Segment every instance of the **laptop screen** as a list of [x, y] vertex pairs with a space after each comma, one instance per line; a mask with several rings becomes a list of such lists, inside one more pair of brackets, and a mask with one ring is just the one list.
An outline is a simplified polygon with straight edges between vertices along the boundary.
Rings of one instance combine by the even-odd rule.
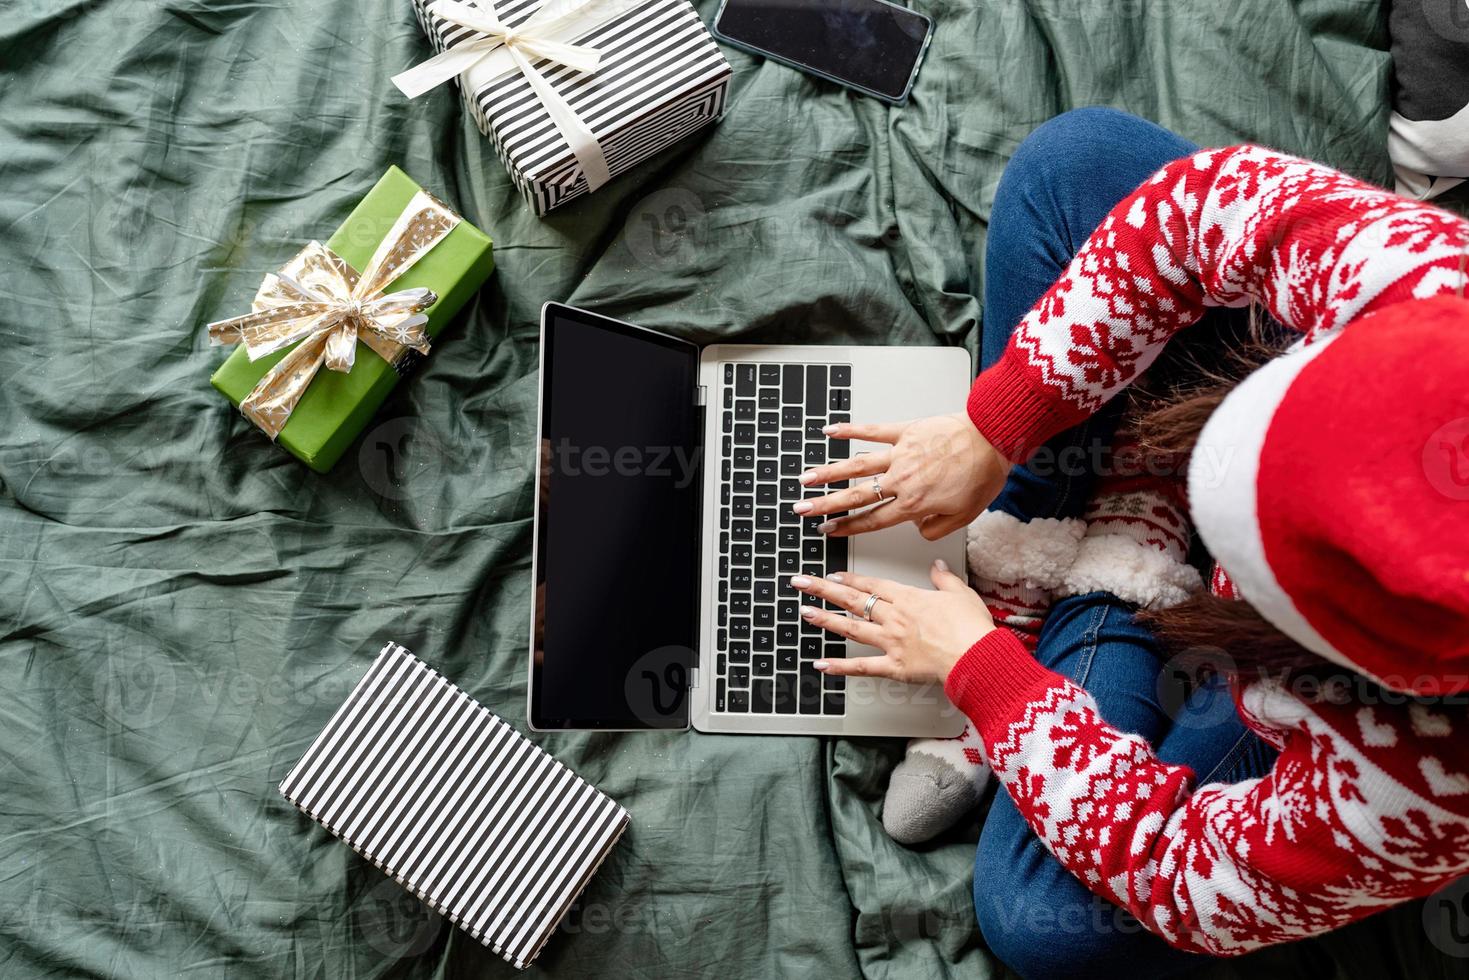
[[695, 345], [556, 304], [548, 304], [543, 314], [535, 610], [530, 696], [530, 722], [536, 729], [624, 729], [683, 728], [688, 726], [687, 673], [696, 660], [700, 491], [699, 412], [695, 402], [699, 351]]

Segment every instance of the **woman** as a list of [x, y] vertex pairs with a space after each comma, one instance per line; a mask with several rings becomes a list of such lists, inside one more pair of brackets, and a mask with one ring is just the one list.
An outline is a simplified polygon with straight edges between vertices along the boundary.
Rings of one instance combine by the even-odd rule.
[[[885, 655], [817, 664], [832, 673], [938, 680], [973, 723], [951, 758], [979, 786], [986, 760], [1005, 787], [986, 819], [976, 859], [975, 906], [987, 944], [1022, 976], [1168, 975], [1189, 968], [1196, 953], [1228, 955], [1328, 931], [1469, 873], [1469, 757], [1462, 694], [1469, 686], [1469, 306], [1463, 299], [1469, 223], [1318, 166], [1252, 146], [1203, 151], [1146, 122], [1109, 110], [1080, 110], [1043, 125], [1018, 151], [998, 189], [986, 262], [984, 365], [965, 414], [898, 425], [840, 425], [829, 434], [892, 444], [806, 474], [811, 486], [851, 479], [850, 487], [798, 504], [804, 513], [830, 515], [828, 534], [856, 534], [912, 519], [931, 538], [971, 524], [971, 565], [983, 599], [948, 569], [934, 568], [932, 591], [850, 576], [796, 583], [849, 615], [808, 605], [802, 613], [829, 630], [881, 648]], [[1230, 390], [1192, 390], [1117, 432], [1121, 395], [1180, 332], [1223, 364], [1238, 333], [1223, 307], [1262, 306], [1301, 340]], [[1233, 667], [1234, 711], [1221, 712], [1221, 686], [1199, 684], [1176, 723], [1160, 703], [1158, 634], [1182, 646], [1225, 648], [1193, 657]], [[1166, 466], [1122, 469], [1092, 448], [1148, 439], [1150, 420], [1187, 459], [1187, 501]], [[1187, 561], [1190, 515], [1216, 566], [1207, 593]], [[1137, 917], [1109, 916], [1091, 893]]]

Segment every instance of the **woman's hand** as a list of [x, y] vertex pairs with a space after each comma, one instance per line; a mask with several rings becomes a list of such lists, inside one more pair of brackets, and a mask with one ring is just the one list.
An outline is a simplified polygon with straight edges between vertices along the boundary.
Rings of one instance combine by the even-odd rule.
[[[813, 605], [802, 605], [802, 617], [834, 633], [883, 650], [885, 655], [816, 661], [815, 668], [836, 675], [862, 675], [888, 678], [911, 683], [944, 682], [955, 664], [972, 645], [997, 627], [980, 597], [942, 562], [935, 563], [930, 574], [936, 591], [910, 587], [886, 580], [841, 573], [823, 579], [795, 576], [791, 584], [800, 591], [826, 600], [852, 614], [848, 616]], [[871, 594], [882, 597], [871, 607], [871, 622], [862, 617]]]
[[823, 527], [826, 534], [845, 536], [876, 530], [912, 520], [927, 540], [936, 540], [972, 522], [998, 495], [1013, 465], [984, 438], [965, 413], [957, 413], [904, 423], [867, 425], [847, 423], [828, 426], [824, 431], [832, 439], [863, 439], [892, 446], [808, 470], [801, 478], [802, 485], [817, 486], [850, 479], [852, 487], [796, 503], [795, 512], [808, 516], [845, 513], [879, 502], [879, 488], [883, 503], [855, 514], [829, 521]]

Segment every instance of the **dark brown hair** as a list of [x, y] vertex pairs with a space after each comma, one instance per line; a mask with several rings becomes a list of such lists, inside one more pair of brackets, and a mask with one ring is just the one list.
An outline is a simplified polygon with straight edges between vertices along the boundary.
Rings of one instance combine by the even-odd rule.
[[[1183, 472], [1205, 424], [1234, 387], [1250, 373], [1282, 352], [1282, 338], [1256, 318], [1252, 309], [1248, 322], [1205, 338], [1206, 344], [1172, 343], [1133, 394], [1138, 439], [1145, 454], [1182, 460]], [[1205, 591], [1171, 607], [1138, 614], [1173, 654], [1176, 666], [1200, 674], [1211, 670], [1232, 674], [1291, 674], [1303, 671], [1341, 670], [1296, 643], [1262, 617], [1248, 602], [1218, 597]], [[1221, 346], [1228, 352], [1222, 363], [1218, 358]]]

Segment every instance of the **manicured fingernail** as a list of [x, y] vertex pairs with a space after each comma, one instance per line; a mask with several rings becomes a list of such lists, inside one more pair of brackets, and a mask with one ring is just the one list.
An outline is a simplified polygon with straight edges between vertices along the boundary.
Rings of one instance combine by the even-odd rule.
[[813, 508], [811, 501], [801, 501], [793, 504], [793, 511], [798, 514], [804, 514], [809, 513]]
[[827, 670], [829, 666], [829, 662], [825, 660], [818, 660], [813, 662], [814, 669], [821, 671]]
[[825, 434], [830, 435], [837, 431], [839, 427], [837, 424], [830, 424], [823, 427], [821, 431]]
[[804, 619], [811, 620], [815, 618], [819, 611], [818, 607], [808, 605], [802, 607], [800, 614]]
[[806, 588], [812, 584], [812, 579], [803, 575], [796, 575], [791, 578], [791, 585], [796, 588]]
[[800, 474], [799, 481], [802, 485], [808, 485], [816, 478], [816, 470], [809, 470]]
[[817, 527], [818, 533], [825, 535], [836, 529], [836, 523], [833, 521], [828, 521], [823, 523]]
[[827, 580], [834, 583], [839, 584], [843, 583], [845, 581], [845, 577], [843, 573], [833, 573], [827, 576]]
[[936, 559], [933, 566], [941, 572], [949, 572], [949, 567], [945, 561], [941, 559]]

